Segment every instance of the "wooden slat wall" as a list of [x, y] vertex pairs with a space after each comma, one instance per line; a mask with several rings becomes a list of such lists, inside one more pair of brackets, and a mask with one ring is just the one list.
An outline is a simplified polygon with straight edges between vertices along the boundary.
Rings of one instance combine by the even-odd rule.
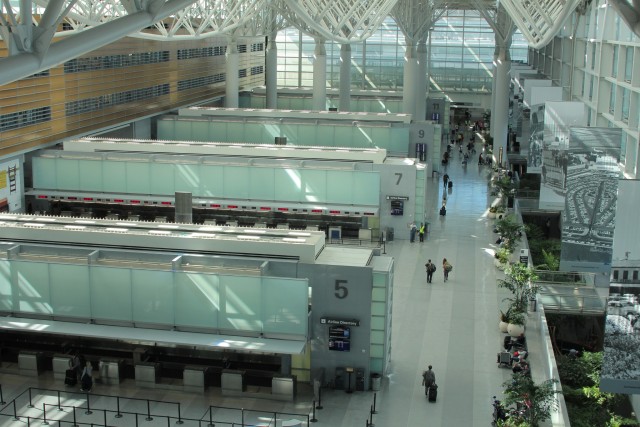
[[[217, 56], [177, 60], [177, 49], [188, 49], [227, 45], [226, 38], [209, 38], [197, 41], [164, 42], [131, 38], [125, 38], [83, 56], [87, 58], [145, 52], [169, 51], [169, 61], [136, 66], [69, 73], [65, 73], [63, 64], [52, 68], [48, 76], [28, 78], [0, 87], [0, 115], [45, 107], [51, 107], [51, 121], [9, 130], [0, 130], [0, 157], [27, 149], [37, 148], [41, 145], [155, 113], [159, 113], [193, 103], [225, 94], [225, 82], [221, 82], [179, 91], [177, 82], [226, 72], [224, 56]], [[169, 83], [169, 94], [144, 100], [138, 100], [85, 113], [66, 116], [65, 103], [142, 88], [150, 87]], [[247, 44], [246, 53], [240, 53], [239, 68], [247, 68], [247, 77], [240, 79], [240, 90], [248, 90], [254, 87], [264, 85], [265, 73], [251, 76], [251, 67], [265, 65], [264, 38], [241, 39], [238, 44]], [[263, 43], [263, 50], [251, 52], [251, 43]], [[0, 39], [0, 57], [6, 56], [8, 51]]]

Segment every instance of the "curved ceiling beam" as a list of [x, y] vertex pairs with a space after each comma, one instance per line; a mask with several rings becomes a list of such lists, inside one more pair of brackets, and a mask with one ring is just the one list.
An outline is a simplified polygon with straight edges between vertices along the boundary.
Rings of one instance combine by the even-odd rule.
[[45, 51], [27, 51], [19, 53], [0, 59], [0, 86], [50, 68], [115, 41], [132, 33], [152, 25], [156, 22], [172, 15], [190, 5], [194, 0], [169, 0], [165, 2], [160, 0], [150, 4], [147, 10], [139, 11], [103, 24], [85, 31], [71, 35], [49, 45]]
[[609, 0], [609, 2], [632, 31], [638, 36], [640, 36], [640, 0]]
[[327, 40], [331, 40], [342, 44], [363, 41], [376, 31], [389, 14], [397, 0], [284, 0], [287, 6], [294, 12], [297, 19], [302, 21], [315, 33]]
[[568, 17], [583, 0], [501, 0], [500, 3], [510, 16], [529, 44], [530, 48], [539, 49], [547, 45], [559, 31]]

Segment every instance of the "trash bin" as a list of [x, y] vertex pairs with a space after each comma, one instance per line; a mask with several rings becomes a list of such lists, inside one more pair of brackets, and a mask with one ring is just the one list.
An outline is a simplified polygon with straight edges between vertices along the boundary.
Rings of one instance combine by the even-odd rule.
[[537, 301], [535, 297], [529, 299], [529, 311], [532, 312], [536, 312], [537, 308]]
[[382, 378], [380, 374], [376, 373], [372, 373], [371, 378], [371, 387], [372, 391], [379, 391], [381, 387], [381, 380]]
[[394, 240], [394, 228], [390, 227], [387, 227], [386, 232], [386, 241], [389, 242]]

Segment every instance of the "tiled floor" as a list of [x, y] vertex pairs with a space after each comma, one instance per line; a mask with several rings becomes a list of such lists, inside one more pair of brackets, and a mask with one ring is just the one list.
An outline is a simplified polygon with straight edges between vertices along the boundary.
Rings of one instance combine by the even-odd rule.
[[[392, 358], [390, 373], [384, 380], [382, 390], [377, 393], [377, 414], [372, 418], [376, 426], [444, 426], [448, 427], [489, 426], [491, 421], [491, 396], [501, 393], [501, 384], [509, 378], [510, 370], [497, 368], [495, 361], [502, 339], [497, 327], [498, 305], [504, 295], [496, 288], [496, 277], [499, 273], [493, 265], [491, 220], [484, 218], [488, 203], [487, 168], [476, 166], [477, 157], [464, 169], [455, 152], [447, 171], [454, 183], [452, 191], [447, 191], [447, 217], [437, 215], [443, 191], [441, 178], [433, 178], [429, 184], [431, 192], [429, 208], [431, 229], [424, 243], [410, 243], [406, 240], [389, 242], [386, 247], [387, 254], [396, 257], [396, 269], [394, 295]], [[223, 398], [217, 389], [209, 390], [204, 396], [166, 390], [140, 390], [130, 381], [126, 381], [119, 387], [95, 386], [94, 393], [157, 399], [182, 403], [182, 415], [191, 418], [199, 418], [205, 414], [209, 405], [298, 413], [309, 413], [311, 394], [309, 387], [301, 386], [297, 403], [287, 404], [258, 399]], [[366, 425], [374, 393], [323, 390], [323, 410], [317, 410], [318, 426], [347, 427]], [[6, 402], [30, 386], [62, 388], [46, 375], [36, 380], [12, 375], [0, 375]], [[439, 387], [437, 403], [428, 403], [421, 385], [421, 372], [429, 364], [433, 365]], [[438, 267], [432, 285], [427, 285], [424, 266], [427, 258], [431, 258]], [[455, 266], [447, 284], [443, 283], [441, 263], [444, 256]], [[117, 419], [109, 415], [107, 424], [115, 426], [134, 426], [134, 420]], [[18, 422], [3, 416], [0, 426], [25, 426], [25, 421]], [[167, 425], [166, 420], [145, 421], [141, 416], [139, 426]], [[257, 418], [248, 413], [244, 422], [257, 423]], [[97, 398], [92, 407], [108, 399]], [[75, 396], [81, 405], [84, 399], [80, 396]]]

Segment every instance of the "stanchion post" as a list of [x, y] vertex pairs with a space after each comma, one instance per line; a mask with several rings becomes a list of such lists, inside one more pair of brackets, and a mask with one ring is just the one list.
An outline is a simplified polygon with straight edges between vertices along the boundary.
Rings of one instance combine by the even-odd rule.
[[32, 391], [31, 386], [28, 390], [29, 400], [28, 408], [32, 408], [34, 407], [32, 403]]
[[46, 403], [43, 403], [43, 425], [47, 425], [49, 424], [47, 420], [46, 413]]
[[85, 412], [86, 415], [89, 415], [93, 413], [90, 409], [90, 397], [88, 393], [86, 394], [87, 406], [87, 410]]
[[150, 410], [150, 402], [151, 401], [147, 400], [147, 416], [146, 421], [151, 421], [154, 419], [151, 417]]
[[18, 419], [17, 415], [16, 402], [14, 398], [13, 403], [14, 420], [15, 421], [19, 421], [19, 417]]
[[178, 419], [176, 423], [176, 424], [181, 425], [184, 423], [181, 419], [181, 405], [182, 404], [178, 403]]
[[372, 412], [373, 414], [377, 414], [376, 407], [377, 394], [375, 391], [374, 393], [373, 407]]
[[310, 421], [310, 422], [314, 423], [318, 421], [318, 420], [316, 417], [315, 410], [316, 412], [316, 404], [315, 400], [313, 400], [312, 409], [312, 417]]
[[241, 408], [241, 417], [242, 427], [244, 427], [245, 423], [244, 410], [244, 408]]
[[57, 391], [58, 410], [61, 411], [63, 411], [61, 404], [61, 400], [60, 391]]
[[103, 410], [103, 414], [104, 426], [107, 426], [107, 410]]
[[76, 417], [76, 407], [71, 408], [73, 409], [73, 427], [78, 427]]
[[213, 407], [209, 406], [209, 422], [208, 427], [215, 427], [212, 420], [212, 408]]
[[370, 412], [370, 416], [369, 425], [370, 427], [374, 427], [376, 425], [373, 422], [373, 406], [371, 406]]
[[117, 411], [115, 417], [116, 418], [122, 418], [123, 415], [120, 412], [120, 403], [119, 401], [120, 397], [118, 396], [116, 397]]
[[139, 423], [138, 418], [138, 413], [136, 413], [135, 416], [135, 426], [138, 427]]
[[318, 390], [318, 404], [316, 407], [316, 409], [321, 410], [323, 409], [322, 402], [321, 404], [322, 398], [322, 389], [321, 386]]
[[0, 403], [1, 405], [5, 405], [6, 403], [3, 398], [2, 386], [0, 384]]

